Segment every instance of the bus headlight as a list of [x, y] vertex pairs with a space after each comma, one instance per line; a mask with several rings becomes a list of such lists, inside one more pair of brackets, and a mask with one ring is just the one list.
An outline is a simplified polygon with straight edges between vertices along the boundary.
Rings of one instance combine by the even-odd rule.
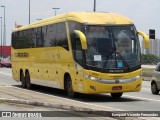
[[83, 76], [88, 79], [89, 79], [89, 75], [88, 74], [84, 74], [83, 72]]
[[86, 78], [94, 81], [101, 80], [101, 78], [98, 78], [85, 74], [82, 75]]
[[95, 77], [90, 76], [90, 78], [88, 79], [95, 80], [99, 80]]
[[[85, 74], [83, 74], [84, 77], [93, 81], [102, 82], [102, 83], [115, 84], [116, 83], [116, 79], [103, 79], [92, 76]], [[130, 78], [124, 78], [118, 79], [119, 83], [127, 83], [132, 82], [141, 78], [142, 78], [141, 74]]]
[[139, 75], [132, 78], [136, 80], [142, 77], [141, 74]]

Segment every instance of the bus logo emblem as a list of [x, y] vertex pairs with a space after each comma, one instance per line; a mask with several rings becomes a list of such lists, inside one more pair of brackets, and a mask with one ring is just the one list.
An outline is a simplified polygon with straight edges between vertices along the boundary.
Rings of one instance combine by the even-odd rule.
[[115, 79], [115, 83], [119, 83], [121, 82], [117, 79], [116, 81]]

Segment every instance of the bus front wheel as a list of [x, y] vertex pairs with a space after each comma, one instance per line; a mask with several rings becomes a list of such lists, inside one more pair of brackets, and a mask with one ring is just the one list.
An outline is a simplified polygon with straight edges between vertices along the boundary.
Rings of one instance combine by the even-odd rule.
[[111, 96], [114, 98], [120, 98], [121, 97], [123, 93], [111, 93]]
[[68, 76], [66, 83], [66, 89], [68, 97], [74, 98], [75, 96], [76, 98], [76, 94], [73, 90], [72, 83], [70, 76]]
[[26, 83], [26, 87], [27, 89], [31, 89], [31, 88], [30, 75], [28, 71], [27, 70], [25, 77]]

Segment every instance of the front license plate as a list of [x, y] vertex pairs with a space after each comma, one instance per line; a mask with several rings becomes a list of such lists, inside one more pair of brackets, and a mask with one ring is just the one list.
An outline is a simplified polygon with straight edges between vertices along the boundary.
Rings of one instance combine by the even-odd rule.
[[122, 90], [122, 86], [115, 86], [111, 88], [113, 89], [111, 90]]

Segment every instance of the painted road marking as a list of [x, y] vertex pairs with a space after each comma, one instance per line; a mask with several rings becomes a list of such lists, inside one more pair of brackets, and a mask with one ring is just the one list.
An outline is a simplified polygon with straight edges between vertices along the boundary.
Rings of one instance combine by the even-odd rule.
[[12, 74], [11, 74], [0, 72], [0, 74], [9, 75], [7, 76], [12, 76]]
[[153, 101], [160, 102], [160, 100], [153, 99], [140, 97], [133, 96], [127, 95], [122, 95], [125, 97], [134, 98], [144, 100], [149, 101]]
[[143, 88], [142, 89], [142, 90], [147, 91], [151, 91], [151, 89]]

